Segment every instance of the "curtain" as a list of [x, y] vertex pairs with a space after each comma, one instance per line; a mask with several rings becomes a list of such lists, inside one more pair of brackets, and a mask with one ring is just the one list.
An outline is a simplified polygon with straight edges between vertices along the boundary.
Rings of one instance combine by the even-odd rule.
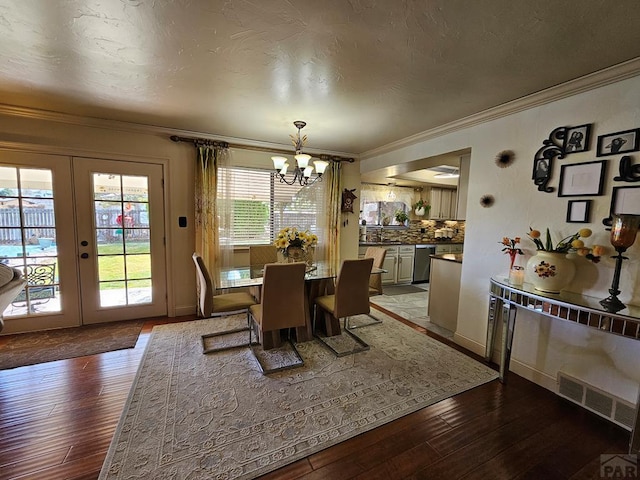
[[339, 268], [340, 252], [341, 205], [342, 191], [342, 186], [341, 163], [331, 161], [326, 172], [326, 189], [327, 209], [325, 217], [326, 219], [326, 260], [334, 264]]
[[195, 251], [201, 255], [206, 267], [214, 274], [221, 266], [228, 264], [229, 250], [224, 243], [220, 241], [220, 232], [224, 230], [228, 222], [226, 215], [221, 215], [217, 207], [217, 171], [221, 164], [227, 163], [229, 155], [228, 148], [198, 145], [195, 180]]

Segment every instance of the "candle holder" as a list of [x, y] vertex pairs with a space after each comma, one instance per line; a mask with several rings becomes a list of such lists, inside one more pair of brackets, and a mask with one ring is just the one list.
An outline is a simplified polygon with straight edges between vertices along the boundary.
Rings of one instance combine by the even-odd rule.
[[610, 240], [612, 245], [619, 254], [615, 256], [616, 262], [612, 284], [609, 290], [610, 296], [600, 301], [600, 303], [607, 311], [614, 312], [624, 309], [626, 305], [618, 299], [617, 295], [621, 293], [619, 286], [620, 274], [623, 260], [629, 258], [622, 255], [626, 250], [634, 244], [637, 232], [640, 225], [640, 215], [622, 214], [618, 215], [613, 215], [613, 219]]

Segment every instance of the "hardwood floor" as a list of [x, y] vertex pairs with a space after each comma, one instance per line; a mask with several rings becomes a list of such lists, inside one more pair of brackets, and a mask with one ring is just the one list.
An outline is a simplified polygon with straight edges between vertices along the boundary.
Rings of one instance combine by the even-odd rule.
[[[269, 480], [412, 479], [599, 479], [599, 455], [605, 453], [626, 453], [629, 436], [628, 432], [512, 373], [506, 386], [494, 381], [443, 401], [305, 458], [262, 477]], [[152, 328], [155, 324], [168, 323], [173, 319], [147, 320], [135, 348], [8, 370], [0, 372], [0, 479], [95, 479], [98, 475]], [[396, 317], [420, 332], [434, 336], [423, 328]]]

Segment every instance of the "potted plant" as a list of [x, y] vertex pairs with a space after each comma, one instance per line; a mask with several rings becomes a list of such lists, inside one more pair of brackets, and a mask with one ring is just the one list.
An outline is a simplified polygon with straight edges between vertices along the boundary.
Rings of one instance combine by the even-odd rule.
[[401, 210], [397, 210], [395, 214], [395, 218], [397, 222], [403, 225], [405, 225], [409, 218], [408, 214], [405, 211]]
[[430, 205], [425, 201], [427, 200], [419, 199], [413, 206], [415, 214], [418, 216], [424, 216], [429, 209], [430, 209]]

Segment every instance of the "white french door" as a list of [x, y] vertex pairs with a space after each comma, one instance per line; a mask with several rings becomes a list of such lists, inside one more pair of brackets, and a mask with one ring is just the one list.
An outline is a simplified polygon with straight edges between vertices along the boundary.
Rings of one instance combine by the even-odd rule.
[[27, 279], [27, 287], [4, 311], [5, 328], [3, 334], [163, 315], [167, 314], [162, 165], [18, 152], [0, 150], [0, 262], [20, 270]]
[[83, 323], [87, 324], [163, 315], [167, 313], [165, 255], [164, 240], [163, 179], [163, 165], [80, 158], [76, 157], [73, 161], [78, 261], [81, 297], [81, 308]]

